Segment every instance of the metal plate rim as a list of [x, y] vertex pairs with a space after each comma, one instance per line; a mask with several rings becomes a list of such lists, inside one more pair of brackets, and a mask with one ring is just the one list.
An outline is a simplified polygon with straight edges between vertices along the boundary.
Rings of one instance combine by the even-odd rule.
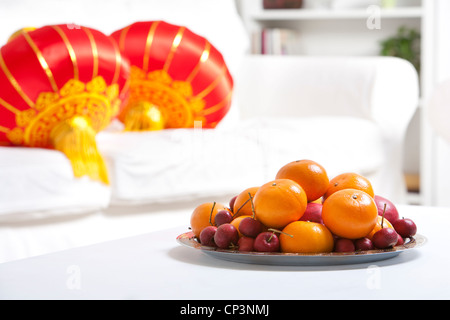
[[218, 259], [235, 262], [250, 264], [297, 266], [326, 266], [376, 262], [396, 257], [402, 252], [423, 246], [428, 241], [423, 235], [417, 234], [410, 241], [404, 245], [392, 248], [393, 249], [363, 251], [348, 253], [335, 253], [337, 252], [318, 254], [303, 254], [279, 253], [243, 252], [235, 250], [228, 250], [203, 246], [196, 240], [192, 232], [187, 232], [180, 235], [176, 238], [177, 242], [182, 245], [194, 249], [199, 250], [207, 255]]

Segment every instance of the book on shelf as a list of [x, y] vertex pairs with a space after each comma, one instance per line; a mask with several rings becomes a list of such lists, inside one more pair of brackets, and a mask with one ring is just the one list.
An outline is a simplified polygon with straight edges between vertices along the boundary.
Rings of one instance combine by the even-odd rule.
[[296, 53], [295, 46], [297, 42], [298, 32], [294, 30], [289, 29], [277, 28], [264, 28], [259, 31], [254, 32], [252, 36], [252, 53], [256, 54], [288, 55]]

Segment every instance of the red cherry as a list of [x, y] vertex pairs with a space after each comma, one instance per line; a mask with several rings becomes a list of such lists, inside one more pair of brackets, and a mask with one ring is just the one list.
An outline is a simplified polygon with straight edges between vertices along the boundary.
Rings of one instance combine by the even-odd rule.
[[254, 247], [255, 251], [264, 252], [274, 252], [279, 251], [280, 247], [278, 235], [273, 232], [270, 232], [266, 231], [268, 232], [263, 232], [258, 235], [255, 239], [254, 243]]
[[337, 252], [351, 252], [355, 251], [355, 246], [352, 240], [343, 238], [339, 238], [335, 243], [335, 246], [334, 251]]
[[317, 203], [312, 202], [308, 203], [305, 211], [303, 215], [299, 220], [302, 221], [309, 221], [318, 223], [323, 224], [322, 215], [322, 204], [318, 203]]
[[384, 213], [384, 217], [392, 224], [393, 223], [398, 219], [399, 219], [399, 214], [397, 209], [395, 205], [389, 200], [385, 198], [375, 194], [374, 198], [378, 211], [378, 215], [383, 216], [383, 212]]
[[369, 250], [373, 250], [374, 248], [372, 241], [368, 238], [363, 238], [355, 240], [355, 249], [357, 250], [364, 251]]
[[214, 241], [214, 236], [217, 230], [217, 227], [215, 226], [207, 226], [200, 232], [199, 239], [201, 244], [205, 246], [208, 246], [215, 247], [216, 245]]
[[230, 223], [233, 219], [232, 215], [231, 214], [228, 210], [219, 210], [216, 214], [214, 218], [215, 225], [218, 227], [219, 226], [226, 223]]
[[399, 219], [393, 223], [393, 227], [402, 238], [409, 238], [415, 235], [417, 231], [417, 227], [416, 224], [410, 219], [406, 218], [404, 219]]
[[225, 223], [227, 224], [223, 224], [218, 227], [214, 236], [214, 241], [218, 248], [227, 249], [231, 247], [232, 246], [237, 244], [239, 239], [239, 234], [237, 229], [231, 224]]
[[374, 246], [379, 249], [383, 249], [390, 248], [396, 245], [398, 240], [398, 235], [396, 231], [394, 229], [390, 228], [383, 228], [378, 231], [373, 235], [372, 240]]
[[238, 196], [235, 196], [231, 198], [229, 202], [229, 206], [230, 210], [234, 213], [234, 207], [235, 201], [237, 197]]
[[239, 240], [238, 243], [238, 250], [241, 251], [254, 251], [254, 243], [255, 239], [251, 237], [242, 236]]
[[404, 240], [400, 235], [399, 233], [398, 235], [398, 240], [396, 246], [399, 246], [404, 244]]
[[262, 232], [263, 226], [261, 222], [252, 218], [253, 217], [247, 217], [243, 219], [242, 220], [239, 225], [239, 231], [245, 236], [246, 236], [254, 238], [259, 234]]

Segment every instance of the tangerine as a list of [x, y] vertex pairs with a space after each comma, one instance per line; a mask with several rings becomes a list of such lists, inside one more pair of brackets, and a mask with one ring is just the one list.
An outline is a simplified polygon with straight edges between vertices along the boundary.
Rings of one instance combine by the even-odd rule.
[[280, 248], [283, 253], [327, 253], [333, 251], [334, 247], [334, 239], [332, 234], [326, 226], [318, 223], [306, 221], [295, 221], [288, 224], [282, 231], [279, 237], [280, 241]]
[[[375, 226], [370, 233], [365, 236], [367, 238], [371, 240], [372, 240], [373, 235], [378, 231], [383, 228], [391, 228], [394, 229], [393, 225], [385, 218], [384, 217], [384, 222], [382, 216], [378, 215], [376, 224]], [[383, 227], [381, 225], [383, 222]]]
[[345, 189], [355, 189], [363, 191], [370, 195], [373, 199], [374, 195], [373, 188], [371, 182], [365, 177], [359, 174], [355, 173], [344, 173], [337, 176], [330, 180], [329, 185], [324, 195], [323, 200], [325, 200], [331, 195], [337, 191]]
[[378, 210], [374, 200], [370, 195], [363, 191], [355, 189], [344, 189], [335, 192], [324, 201], [322, 209], [322, 218], [325, 225], [332, 233], [342, 238], [355, 239], [364, 237], [372, 231], [377, 222]]
[[276, 179], [290, 179], [298, 183], [304, 190], [306, 194], [308, 202], [314, 201], [322, 197], [328, 189], [329, 183], [329, 178], [325, 169], [321, 165], [314, 161], [304, 159], [306, 160], [299, 160], [288, 163], [279, 170], [276, 176]]
[[280, 229], [285, 227], [289, 223], [300, 219], [306, 210], [307, 202], [307, 198], [305, 192], [301, 186], [293, 180], [287, 179], [277, 179], [266, 183], [259, 188], [254, 197], [253, 201], [256, 218], [267, 227], [270, 228]]
[[250, 192], [251, 197], [255, 197], [254, 196], [259, 188], [260, 187], [250, 187], [241, 192], [236, 198], [234, 204], [234, 210], [233, 217], [238, 217], [244, 215], [253, 215], [251, 201], [249, 194]]
[[190, 226], [193, 233], [195, 237], [199, 237], [201, 231], [206, 227], [215, 224], [214, 218], [219, 210], [225, 209], [225, 206], [222, 205], [215, 202], [209, 202], [201, 204], [195, 208], [191, 215], [190, 222]]

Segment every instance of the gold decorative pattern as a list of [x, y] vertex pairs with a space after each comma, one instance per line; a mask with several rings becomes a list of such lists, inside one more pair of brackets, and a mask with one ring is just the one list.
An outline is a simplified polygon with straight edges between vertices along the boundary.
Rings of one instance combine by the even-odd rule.
[[193, 96], [193, 92], [191, 84], [185, 81], [175, 81], [165, 70], [158, 70], [147, 73], [143, 70], [135, 66], [131, 66], [131, 73], [130, 97], [126, 108], [123, 114], [127, 113], [129, 108], [143, 101], [147, 101], [157, 106], [166, 122], [165, 128], [193, 127], [194, 121], [203, 121], [205, 120], [201, 113], [205, 107], [205, 103], [203, 99]]
[[164, 129], [164, 120], [161, 113], [157, 107], [150, 103], [143, 101], [129, 108], [124, 120], [125, 127], [124, 130], [127, 131], [155, 131]]
[[97, 132], [105, 128], [110, 122], [111, 118], [115, 116], [118, 112], [121, 101], [118, 97], [119, 89], [117, 84], [108, 86], [103, 78], [99, 76], [86, 84], [74, 79], [69, 80], [57, 93], [53, 92], [43, 92], [37, 97], [35, 108], [22, 111], [16, 114], [16, 127], [9, 131], [7, 134], [8, 139], [15, 145], [23, 144], [32, 147], [50, 147], [50, 134], [54, 127], [60, 122], [78, 115], [86, 117], [91, 120], [92, 128]]

